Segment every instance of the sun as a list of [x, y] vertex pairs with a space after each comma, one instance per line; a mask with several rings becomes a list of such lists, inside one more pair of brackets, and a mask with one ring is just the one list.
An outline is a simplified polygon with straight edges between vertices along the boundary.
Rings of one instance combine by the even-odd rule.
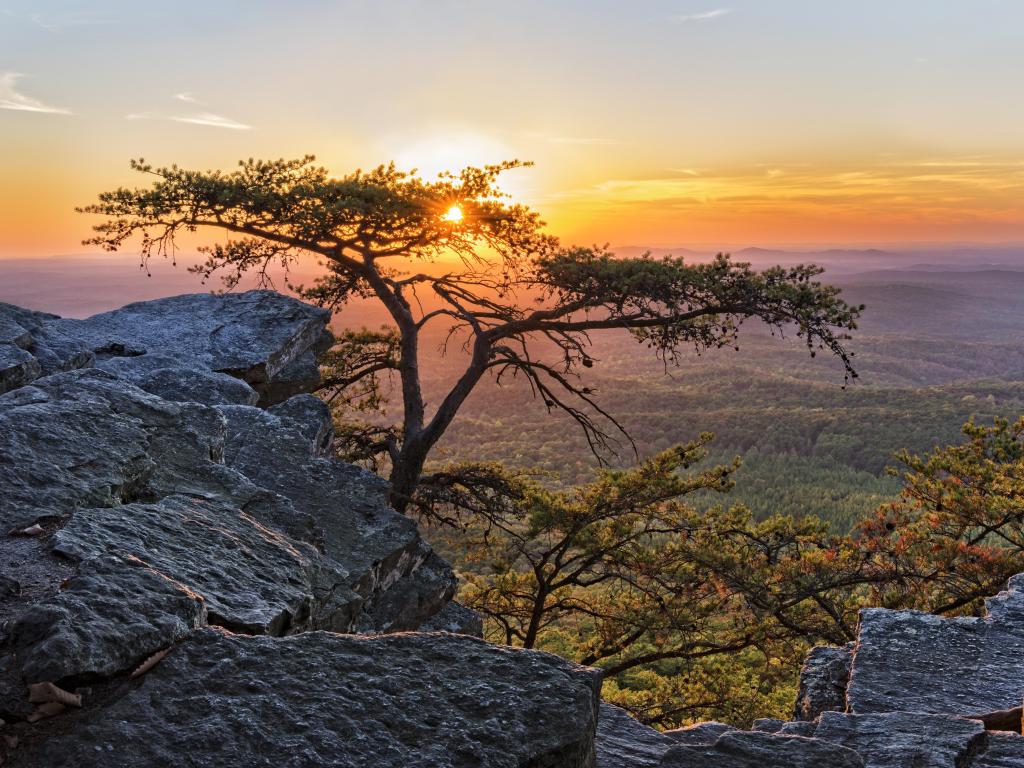
[[463, 212], [460, 206], [456, 205], [452, 205], [442, 217], [444, 221], [455, 223], [462, 221], [464, 216]]

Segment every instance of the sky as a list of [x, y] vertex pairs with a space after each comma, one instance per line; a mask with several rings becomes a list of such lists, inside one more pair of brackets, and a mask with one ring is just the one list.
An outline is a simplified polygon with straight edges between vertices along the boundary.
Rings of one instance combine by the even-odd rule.
[[0, 1], [0, 258], [80, 253], [92, 222], [73, 210], [109, 188], [145, 182], [127, 168], [130, 157], [199, 168], [231, 168], [240, 158], [314, 155], [338, 175], [392, 160], [425, 173], [518, 157], [536, 166], [509, 173], [505, 186], [514, 197], [537, 208], [554, 233], [571, 242], [722, 248], [783, 245], [1024, 241], [1024, 3], [1017, 0], [647, 0], [338, 0], [334, 2], [210, 0], [168, 3]]

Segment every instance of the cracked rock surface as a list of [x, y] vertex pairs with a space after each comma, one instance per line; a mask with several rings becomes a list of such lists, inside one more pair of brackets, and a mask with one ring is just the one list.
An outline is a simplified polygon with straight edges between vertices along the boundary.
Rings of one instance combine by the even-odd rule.
[[[223, 296], [186, 296], [136, 304], [84, 320], [67, 320], [0, 304], [0, 737], [0, 761], [6, 766], [510, 766], [593, 767], [600, 673], [539, 652], [510, 651], [464, 635], [482, 632], [478, 615], [452, 603], [454, 572], [424, 541], [413, 523], [387, 506], [385, 484], [376, 475], [331, 459], [332, 417], [323, 402], [305, 392], [319, 381], [315, 355], [330, 342], [325, 312], [269, 291]], [[34, 723], [29, 685], [54, 684], [83, 705]], [[445, 633], [380, 635], [417, 629], [432, 620]]]
[[22, 767], [103, 766], [114, 768], [196, 766], [200, 765], [385, 767], [428, 766], [445, 767], [516, 768], [523, 766], [581, 768], [592, 765], [600, 673], [539, 652], [506, 649], [460, 635], [404, 634], [363, 637], [314, 632], [287, 638], [245, 637], [209, 628], [193, 635], [115, 702], [101, 710], [84, 710], [63, 716], [68, 725], [62, 733], [24, 745], [13, 764]]
[[980, 716], [991, 712], [1019, 707], [1024, 699], [1024, 578], [1019, 576], [1012, 578], [1006, 591], [987, 601], [987, 617], [943, 618], [919, 612], [870, 609], [862, 611], [860, 629], [847, 696], [851, 713], [909, 711]]

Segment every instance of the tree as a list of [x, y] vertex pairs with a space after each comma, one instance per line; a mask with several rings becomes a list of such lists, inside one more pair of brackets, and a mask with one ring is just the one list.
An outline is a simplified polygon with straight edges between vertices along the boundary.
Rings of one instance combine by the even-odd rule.
[[[692, 716], [741, 718], [773, 696], [772, 689], [792, 681], [804, 652], [814, 642], [844, 643], [855, 635], [857, 610], [873, 572], [869, 557], [848, 537], [830, 535], [821, 521], [780, 516], [757, 522], [744, 507], [698, 509], [686, 501], [689, 495], [730, 491], [739, 462], [705, 467], [710, 433], [695, 441], [667, 450], [629, 470], [603, 470], [593, 482], [564, 491], [552, 491], [533, 478], [488, 464], [460, 465], [436, 473], [416, 490], [416, 507], [460, 530], [446, 539], [465, 579], [459, 599], [486, 617], [487, 635], [494, 641], [530, 648], [540, 647], [604, 669], [610, 696], [649, 723], [675, 725]], [[445, 534], [435, 530], [435, 542]]]
[[[688, 264], [678, 258], [616, 258], [604, 248], [563, 247], [547, 233], [535, 211], [507, 201], [496, 186], [500, 174], [525, 164], [513, 161], [424, 180], [388, 165], [334, 179], [309, 156], [300, 160], [244, 161], [236, 172], [199, 172], [132, 161], [133, 169], [156, 178], [151, 187], [108, 192], [82, 211], [107, 217], [89, 243], [114, 251], [138, 234], [143, 258], [174, 253], [177, 235], [207, 227], [228, 233], [227, 241], [204, 249], [208, 260], [197, 269], [205, 278], [221, 271], [229, 289], [251, 270], [266, 280], [272, 265], [287, 267], [301, 257], [322, 257], [328, 273], [303, 295], [333, 308], [356, 296], [378, 300], [390, 315], [394, 330], [343, 340], [351, 354], [357, 346], [367, 351], [363, 365], [344, 359], [336, 387], [364, 386], [371, 397], [383, 372], [398, 372], [403, 414], [398, 428], [354, 432], [350, 437], [365, 450], [390, 462], [391, 502], [404, 511], [421, 477], [427, 457], [473, 389], [487, 375], [524, 377], [547, 408], [564, 410], [580, 425], [594, 451], [610, 450], [621, 427], [577, 376], [594, 363], [588, 352], [590, 332], [625, 329], [669, 363], [686, 344], [701, 350], [734, 345], [742, 319], [757, 318], [778, 331], [792, 325], [812, 350], [823, 348], [839, 357], [849, 376], [853, 373], [844, 343], [861, 309], [842, 302], [836, 289], [817, 282], [818, 267], [773, 268], [759, 273], [722, 255], [706, 264]], [[462, 339], [467, 355], [465, 368], [438, 405], [429, 414], [421, 385], [420, 340], [425, 326], [445, 322], [451, 336]], [[457, 267], [442, 273], [425, 268], [445, 255], [457, 257]]]
[[906, 468], [902, 474], [904, 486], [900, 499], [879, 509], [861, 523], [855, 535], [865, 550], [870, 551], [880, 574], [872, 603], [895, 608], [916, 608], [944, 614], [982, 613], [984, 598], [995, 594], [1011, 575], [1024, 571], [1024, 416], [1013, 423], [999, 417], [988, 427], [969, 422], [962, 427], [967, 442], [938, 448], [923, 457], [903, 452], [898, 456]]
[[731, 490], [740, 462], [705, 467], [710, 435], [664, 452], [629, 470], [602, 471], [593, 482], [565, 490], [552, 490], [531, 476], [513, 473], [493, 464], [465, 464], [436, 471], [416, 491], [415, 506], [448, 527], [434, 533], [464, 574], [459, 599], [485, 616], [487, 637], [511, 645], [542, 648], [605, 670], [604, 696], [651, 724], [673, 726], [702, 717], [745, 724], [753, 713], [786, 715], [801, 661], [808, 647], [819, 643], [842, 644], [856, 638], [859, 609], [870, 606], [925, 610], [944, 615], [981, 614], [985, 599], [1000, 590], [1011, 575], [1024, 571], [1024, 417], [1013, 423], [997, 419], [992, 426], [964, 425], [967, 441], [920, 456], [902, 453], [904, 487], [900, 498], [865, 516], [850, 534], [834, 535], [821, 520], [778, 515], [758, 521], [743, 506], [708, 506], [707, 496]]

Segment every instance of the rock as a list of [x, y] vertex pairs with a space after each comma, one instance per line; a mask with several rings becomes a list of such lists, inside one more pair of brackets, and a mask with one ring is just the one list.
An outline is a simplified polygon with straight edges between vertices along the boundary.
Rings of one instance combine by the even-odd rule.
[[761, 732], [745, 732], [732, 730], [723, 734], [710, 746], [675, 746], [665, 753], [661, 765], [665, 768], [825, 768], [865, 768], [865, 763], [857, 753], [850, 749], [818, 739], [793, 736], [782, 736]]
[[[0, 528], [4, 533], [31, 525], [41, 518], [66, 516], [80, 506], [113, 505], [133, 496], [156, 467], [149, 453], [149, 426], [173, 424], [177, 415], [173, 407], [99, 371], [87, 370], [60, 374], [0, 396]], [[110, 400], [118, 390], [139, 395], [134, 413], [119, 411]]]
[[[264, 384], [317, 344], [322, 337], [331, 313], [272, 291], [249, 291], [244, 293], [220, 295], [192, 294], [136, 303], [82, 320], [63, 319], [55, 322], [56, 328], [66, 335], [79, 340], [95, 353], [100, 360], [112, 357], [131, 358], [157, 354], [180, 361], [180, 366], [230, 374], [254, 386]], [[147, 366], [146, 361], [136, 361], [135, 365]]]
[[450, 601], [439, 611], [425, 620], [418, 628], [422, 631], [443, 631], [458, 634], [464, 634], [483, 639], [483, 618], [475, 611], [455, 601]]
[[[438, 610], [454, 589], [454, 576], [446, 564], [442, 575], [435, 564], [435, 571], [403, 582], [397, 590], [401, 597], [387, 601], [385, 594], [428, 562], [431, 550], [422, 541], [414, 522], [388, 507], [386, 482], [358, 467], [316, 457], [317, 439], [306, 422], [296, 421], [286, 414], [238, 406], [219, 407], [227, 420], [228, 432], [224, 461], [259, 486], [287, 498], [298, 512], [314, 520], [323, 538], [318, 543], [326, 557], [343, 563], [349, 576], [338, 586], [364, 599], [363, 614], [355, 626], [411, 628], [409, 618], [413, 605], [408, 602], [412, 586], [420, 592], [414, 601], [421, 621], [432, 610]], [[339, 631], [351, 631], [353, 626], [330, 621], [316, 626]], [[395, 608], [385, 618], [376, 606], [388, 602]], [[337, 616], [349, 615], [339, 608]]]
[[281, 418], [291, 420], [312, 446], [312, 455], [316, 457], [330, 457], [334, 432], [332, 416], [329, 406], [321, 399], [309, 394], [298, 394], [270, 408], [268, 412]]
[[11, 765], [20, 768], [177, 766], [337, 766], [341, 768], [407, 766], [518, 768], [522, 766], [580, 768], [592, 766], [600, 673], [539, 652], [499, 648], [468, 637], [452, 635], [391, 635], [362, 638], [317, 632], [286, 638], [234, 636], [217, 630], [202, 630], [178, 647], [123, 696], [105, 707], [64, 716], [73, 725], [13, 752]]
[[243, 381], [223, 373], [204, 371], [178, 367], [156, 369], [138, 376], [134, 381], [137, 386], [145, 391], [171, 401], [200, 403], [208, 405], [236, 404], [247, 405], [255, 405], [258, 400], [258, 395], [250, 386]]
[[[311, 632], [322, 627], [345, 632], [399, 632], [427, 625], [482, 634], [480, 616], [452, 603], [454, 572], [422, 539], [414, 523], [390, 508], [383, 479], [331, 458], [331, 411], [317, 398], [300, 394], [265, 410], [252, 406], [260, 386], [292, 376], [325, 341], [326, 313], [263, 291], [229, 297], [183, 297], [140, 304], [78, 322], [6, 307], [0, 314], [0, 349], [32, 368], [0, 396], [0, 534], [32, 526], [37, 536], [0, 537], [0, 716], [24, 721], [31, 712], [25, 685], [51, 681], [85, 693], [84, 707], [33, 725], [20, 748], [0, 758], [24, 765], [322, 764], [353, 765], [592, 765], [598, 674], [536, 652], [508, 652], [458, 634], [398, 635], [394, 643]], [[126, 677], [142, 660], [170, 647], [171, 654], [137, 680]], [[242, 635], [202, 628], [211, 623]]]
[[31, 354], [20, 347], [10, 344], [0, 344], [0, 394], [24, 385], [38, 377], [41, 373], [41, 367], [38, 360]]
[[31, 346], [33, 340], [30, 331], [17, 320], [33, 314], [30, 311], [4, 303], [0, 303], [0, 345], [12, 345], [24, 349]]
[[801, 721], [790, 721], [783, 724], [777, 732], [780, 735], [788, 735], [809, 737], [813, 735], [817, 724], [815, 722]]
[[984, 618], [944, 618], [920, 612], [862, 609], [859, 634], [847, 694], [848, 710], [853, 713], [908, 711], [981, 717], [992, 712], [1020, 707], [1024, 694], [1024, 586], [1020, 576], [1013, 578], [1005, 592], [988, 601], [989, 615]]
[[654, 768], [659, 765], [665, 752], [675, 743], [654, 729], [639, 722], [624, 710], [616, 706], [603, 702], [600, 706], [596, 740], [596, 768]]
[[815, 720], [823, 711], [846, 711], [846, 689], [849, 679], [854, 642], [841, 647], [820, 646], [813, 648], [807, 655], [800, 673], [800, 680], [795, 709], [796, 720]]
[[[89, 348], [79, 340], [67, 335], [56, 326], [61, 319], [55, 315], [28, 310], [0, 302], [0, 344], [16, 346], [31, 354], [38, 366], [37, 376], [91, 366], [94, 357]], [[5, 390], [0, 386], [0, 395]]]
[[116, 507], [81, 509], [54, 537], [54, 551], [65, 556], [83, 560], [114, 551], [131, 555], [204, 598], [211, 622], [236, 631], [260, 634], [281, 634], [308, 621], [313, 595], [312, 579], [315, 572], [315, 553], [263, 526], [231, 504], [173, 494], [153, 503], [133, 503]]
[[49, 600], [32, 605], [16, 622], [11, 632], [11, 642], [25, 682], [59, 681], [70, 676], [108, 677], [135, 666], [153, 653], [182, 639], [207, 622], [206, 610], [202, 597], [135, 558], [104, 555], [83, 563], [62, 591]]
[[4, 598], [18, 595], [21, 591], [21, 584], [14, 578], [6, 576], [0, 575], [0, 598]]
[[983, 725], [978, 721], [948, 716], [900, 712], [858, 715], [830, 712], [823, 712], [813, 738], [849, 747], [861, 755], [867, 768], [944, 768], [967, 765], [970, 757], [983, 749], [986, 737]]
[[977, 755], [970, 763], [970, 768], [1024, 768], [1024, 737], [1017, 733], [989, 732], [983, 752]]
[[770, 733], [777, 733], [787, 722], [776, 718], [761, 718], [754, 721], [750, 730]]
[[411, 568], [398, 580], [367, 601], [357, 628], [360, 632], [395, 632], [419, 629], [428, 620], [449, 604], [456, 591], [457, 581], [451, 566], [439, 557], [421, 539], [418, 552], [413, 556], [411, 563], [420, 565]]
[[261, 404], [265, 407], [283, 402], [296, 395], [315, 391], [321, 383], [320, 369], [314, 350], [309, 350], [298, 357], [268, 380], [256, 384]]
[[734, 726], [712, 721], [692, 725], [687, 727], [665, 731], [663, 735], [670, 739], [676, 744], [702, 746], [714, 744], [721, 735], [727, 732], [736, 730]]

